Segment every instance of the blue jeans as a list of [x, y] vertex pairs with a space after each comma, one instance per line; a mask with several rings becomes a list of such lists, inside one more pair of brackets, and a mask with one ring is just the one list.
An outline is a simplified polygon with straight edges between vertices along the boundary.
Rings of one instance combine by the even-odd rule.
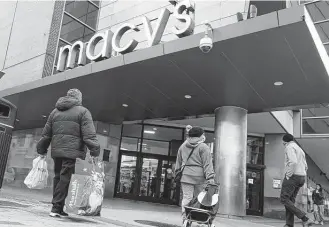
[[295, 206], [295, 200], [298, 193], [300, 189], [304, 185], [305, 181], [305, 176], [301, 176], [293, 175], [288, 179], [284, 178], [282, 185], [281, 193], [280, 200], [281, 198], [281, 203], [285, 206], [286, 212], [286, 225], [293, 227], [294, 225], [294, 216], [296, 216], [300, 219], [307, 219], [306, 217], [306, 213], [299, 209]]

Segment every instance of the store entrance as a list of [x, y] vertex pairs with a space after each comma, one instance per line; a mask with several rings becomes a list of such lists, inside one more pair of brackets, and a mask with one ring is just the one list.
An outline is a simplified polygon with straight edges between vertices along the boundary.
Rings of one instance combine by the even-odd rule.
[[247, 177], [246, 196], [247, 197], [246, 204], [246, 211], [247, 215], [251, 215], [260, 216], [263, 214], [263, 170], [256, 169], [252, 168], [247, 168], [247, 174], [246, 172]]
[[173, 179], [173, 175], [175, 167], [175, 157], [171, 157], [159, 155], [147, 154], [138, 155], [134, 152], [121, 151], [120, 158], [121, 165], [120, 166], [120, 180], [117, 186], [117, 190], [116, 197], [131, 199], [137, 200], [160, 203], [176, 205], [179, 203], [179, 192], [178, 195]]
[[128, 124], [123, 126], [118, 165], [116, 184], [115, 197], [159, 203], [177, 205], [179, 204], [179, 198], [180, 190], [174, 183], [174, 174], [177, 152], [184, 139], [184, 130], [180, 128], [166, 127], [162, 126], [133, 124]]

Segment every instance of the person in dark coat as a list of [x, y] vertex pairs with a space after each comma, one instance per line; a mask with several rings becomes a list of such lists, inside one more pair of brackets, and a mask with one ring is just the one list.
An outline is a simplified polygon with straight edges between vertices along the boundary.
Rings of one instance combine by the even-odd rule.
[[54, 217], [69, 216], [63, 210], [68, 192], [71, 177], [75, 170], [75, 164], [77, 158], [84, 160], [86, 157], [86, 146], [90, 151], [91, 156], [98, 157], [100, 152], [100, 146], [96, 136], [96, 133], [91, 114], [88, 109], [82, 106], [82, 93], [77, 89], [72, 89], [68, 91], [67, 96], [59, 98], [54, 109], [49, 116], [46, 124], [43, 130], [41, 138], [37, 145], [37, 151], [39, 155], [44, 156], [46, 155], [48, 148], [51, 144], [51, 156], [54, 161], [54, 169], [55, 175], [53, 185], [53, 198], [52, 202], [53, 206], [49, 216]]
[[324, 198], [322, 186], [319, 184], [317, 184], [315, 189], [312, 194], [312, 198], [314, 205], [314, 211], [317, 223], [316, 224], [324, 225]]

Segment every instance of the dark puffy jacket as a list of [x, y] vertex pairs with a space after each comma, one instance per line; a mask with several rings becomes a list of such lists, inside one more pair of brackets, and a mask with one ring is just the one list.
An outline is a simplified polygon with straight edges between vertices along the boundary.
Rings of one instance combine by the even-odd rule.
[[319, 205], [324, 205], [324, 199], [323, 192], [318, 192], [317, 194], [315, 189], [312, 194], [312, 197], [314, 204]]
[[98, 156], [100, 152], [100, 146], [98, 142], [91, 114], [88, 109], [82, 106], [78, 100], [72, 97], [61, 97], [56, 104], [56, 108], [52, 111], [42, 132], [42, 137], [37, 145], [37, 152], [42, 155], [47, 153], [47, 150], [51, 142], [51, 156], [54, 158], [64, 158], [77, 159], [75, 158], [85, 159], [86, 155], [86, 150], [85, 146], [89, 149], [92, 156]]

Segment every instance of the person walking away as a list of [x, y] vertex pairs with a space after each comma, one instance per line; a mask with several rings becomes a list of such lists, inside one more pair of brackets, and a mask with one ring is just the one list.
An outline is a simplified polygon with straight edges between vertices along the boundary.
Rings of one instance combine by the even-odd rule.
[[294, 216], [296, 216], [302, 220], [303, 226], [311, 226], [315, 222], [308, 218], [305, 212], [299, 209], [295, 205], [295, 200], [300, 188], [304, 186], [305, 182], [306, 174], [308, 166], [306, 160], [304, 151], [294, 142], [294, 138], [291, 134], [287, 134], [283, 136], [283, 143], [285, 147], [285, 176], [282, 185], [281, 194], [280, 198], [282, 203], [285, 207], [286, 213], [286, 223], [285, 227], [294, 227]]
[[314, 205], [314, 211], [316, 215], [317, 219], [317, 224], [323, 225], [324, 223], [324, 199], [322, 186], [319, 184], [317, 184], [315, 189], [312, 194], [312, 198]]
[[53, 185], [53, 197], [52, 202], [53, 206], [49, 215], [52, 217], [56, 217], [69, 216], [63, 210], [68, 192], [71, 177], [75, 170], [76, 159], [79, 158], [83, 160], [86, 158], [86, 146], [90, 151], [91, 156], [95, 157], [99, 156], [100, 150], [100, 146], [96, 136], [95, 128], [93, 122], [91, 114], [88, 109], [82, 106], [82, 93], [77, 89], [72, 89], [67, 92], [67, 96], [59, 98], [56, 104], [56, 108], [51, 113], [43, 130], [41, 138], [37, 145], [37, 151], [39, 155], [44, 156], [46, 155], [49, 145], [51, 144], [51, 156], [54, 161], [54, 169], [55, 175]]
[[180, 147], [178, 151], [175, 170], [176, 174], [183, 169], [181, 180], [180, 181], [182, 189], [183, 195], [182, 201], [182, 205], [183, 226], [186, 226], [186, 221], [185, 206], [196, 196], [202, 191], [207, 183], [214, 184], [214, 180], [215, 176], [214, 172], [211, 152], [209, 147], [204, 143], [205, 139], [204, 130], [199, 127], [192, 127], [188, 133], [188, 137], [184, 143]]

